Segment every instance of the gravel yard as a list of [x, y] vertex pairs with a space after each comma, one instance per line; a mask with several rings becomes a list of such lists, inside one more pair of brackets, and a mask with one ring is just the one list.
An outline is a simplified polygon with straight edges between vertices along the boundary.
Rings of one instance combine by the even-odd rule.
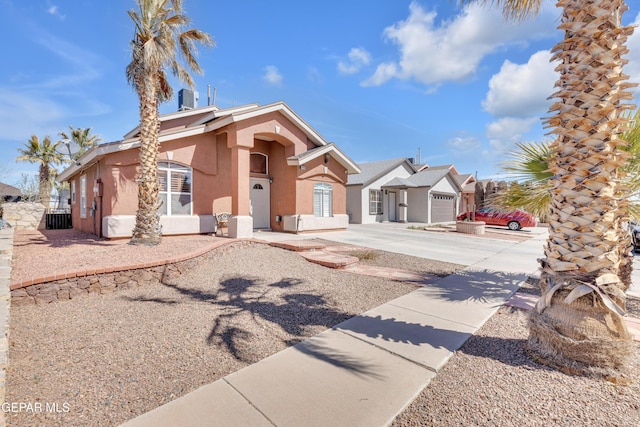
[[[346, 319], [415, 289], [416, 285], [333, 270], [309, 263], [295, 253], [258, 244], [252, 246], [213, 251], [203, 257], [197, 267], [163, 285], [150, 285], [135, 289], [40, 306], [12, 307], [10, 330], [10, 362], [7, 374], [7, 402], [42, 402], [68, 404], [69, 412], [44, 415], [22, 413], [6, 415], [9, 425], [115, 425], [174, 399], [320, 332]], [[436, 269], [442, 273], [442, 264], [408, 257], [405, 262], [425, 270]], [[384, 263], [384, 252], [376, 258]]]
[[[311, 263], [294, 253], [259, 244], [245, 244], [218, 249], [202, 257], [197, 266], [160, 284], [40, 306], [12, 307], [10, 323], [10, 361], [7, 373], [7, 402], [37, 402], [57, 404], [64, 411], [51, 414], [7, 413], [7, 424], [19, 426], [42, 425], [116, 425], [174, 399], [322, 331], [346, 319], [415, 289], [415, 285], [328, 269]], [[395, 420], [392, 426], [610, 426], [637, 427], [640, 423], [640, 379], [630, 386], [617, 386], [601, 381], [569, 376], [532, 362], [523, 351], [527, 336], [525, 312], [503, 307], [454, 355], [427, 388]], [[359, 252], [360, 262], [441, 275], [449, 274], [461, 266], [379, 251]], [[138, 248], [118, 243], [110, 251], [97, 240], [102, 258], [112, 253], [118, 258], [130, 259]], [[31, 237], [36, 240], [22, 243], [39, 251], [52, 243]], [[635, 298], [628, 303], [629, 314], [640, 318], [640, 302]], [[180, 250], [206, 242], [172, 239]], [[67, 255], [75, 252], [68, 247], [82, 244], [72, 235], [67, 245], [61, 247]], [[640, 373], [640, 345], [636, 352], [636, 370]], [[538, 292], [533, 282], [523, 287], [530, 293]], [[163, 239], [164, 251], [171, 251], [168, 239]]]

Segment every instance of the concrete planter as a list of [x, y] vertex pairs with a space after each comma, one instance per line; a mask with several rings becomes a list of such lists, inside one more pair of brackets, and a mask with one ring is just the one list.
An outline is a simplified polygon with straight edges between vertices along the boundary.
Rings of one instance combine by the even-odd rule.
[[474, 234], [481, 235], [485, 233], [485, 222], [479, 221], [456, 221], [456, 231], [461, 233], [470, 234]]

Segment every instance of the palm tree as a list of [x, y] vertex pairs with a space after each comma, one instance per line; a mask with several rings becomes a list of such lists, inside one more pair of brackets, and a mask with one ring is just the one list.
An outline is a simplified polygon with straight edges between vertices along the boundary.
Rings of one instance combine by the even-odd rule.
[[[502, 164], [502, 169], [514, 179], [522, 182], [512, 182], [507, 191], [499, 192], [492, 201], [492, 207], [506, 209], [523, 209], [539, 217], [543, 223], [547, 221], [551, 211], [552, 201], [551, 190], [553, 186], [550, 178], [554, 175], [549, 170], [553, 154], [551, 141], [545, 141], [540, 143], [532, 142], [515, 144], [517, 148], [509, 152], [509, 160]], [[627, 164], [623, 168], [624, 175], [622, 179], [622, 185], [628, 189], [628, 216], [637, 222], [640, 220], [640, 108], [627, 116], [633, 124], [631, 128], [620, 136], [629, 144], [621, 148], [630, 154]], [[619, 275], [624, 285], [626, 291], [631, 284], [631, 276], [633, 264], [631, 253], [633, 249], [633, 245], [627, 230], [628, 222], [627, 218], [620, 218], [625, 220], [620, 228], [621, 233], [618, 237], [618, 248], [620, 252], [621, 262]]]
[[126, 69], [127, 80], [134, 87], [139, 99], [140, 125], [140, 165], [138, 173], [138, 206], [131, 244], [157, 245], [161, 239], [161, 227], [159, 221], [158, 209], [160, 205], [157, 160], [159, 145], [159, 103], [171, 99], [173, 91], [168, 81], [167, 69], [190, 87], [194, 87], [194, 83], [187, 69], [178, 62], [179, 53], [191, 71], [202, 73], [201, 69], [195, 57], [196, 44], [200, 43], [206, 46], [213, 46], [211, 35], [196, 29], [182, 30], [189, 22], [189, 18], [182, 14], [182, 0], [136, 0], [139, 11], [131, 10], [127, 12], [135, 24], [134, 38], [131, 42], [132, 60]]
[[[560, 75], [556, 85], [558, 91], [551, 96], [557, 99], [550, 110], [553, 115], [544, 121], [555, 137], [549, 170], [552, 174], [551, 205], [549, 220], [549, 240], [545, 246], [540, 283], [543, 294], [530, 318], [528, 348], [531, 355], [537, 360], [570, 372], [623, 378], [634, 350], [633, 342], [622, 317], [625, 299], [624, 286], [619, 277], [621, 259], [616, 237], [621, 236], [620, 223], [627, 216], [626, 193], [620, 182], [628, 154], [620, 148], [627, 144], [621, 137], [629, 121], [623, 114], [634, 107], [622, 101], [633, 99], [621, 67], [628, 61], [621, 57], [627, 53], [626, 42], [634, 29], [622, 26], [621, 17], [628, 8], [623, 0], [559, 0], [557, 6], [563, 9], [559, 29], [564, 30], [564, 39], [553, 48], [553, 59], [560, 63], [556, 69]], [[542, 0], [496, 0], [508, 17], [520, 18], [539, 9]]]
[[74, 128], [69, 124], [69, 133], [64, 132], [60, 132], [59, 135], [63, 140], [67, 140], [73, 142], [79, 147], [79, 151], [71, 155], [71, 160], [74, 161], [81, 157], [86, 152], [93, 147], [99, 144], [103, 140], [97, 135], [91, 135], [91, 128]]
[[18, 149], [20, 155], [15, 159], [18, 161], [25, 161], [39, 164], [39, 197], [42, 204], [48, 206], [52, 186], [52, 182], [56, 172], [52, 165], [60, 165], [63, 161], [63, 155], [55, 151], [60, 142], [52, 143], [50, 136], [47, 135], [41, 142], [36, 135], [32, 135], [27, 142], [23, 143], [24, 147]]

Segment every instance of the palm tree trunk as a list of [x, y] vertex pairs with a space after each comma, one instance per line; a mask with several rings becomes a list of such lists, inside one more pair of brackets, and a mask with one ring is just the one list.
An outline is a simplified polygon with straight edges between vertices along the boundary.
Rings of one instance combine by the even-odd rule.
[[39, 167], [39, 196], [41, 204], [48, 208], [49, 207], [51, 190], [51, 182], [49, 166], [45, 164], [41, 164]]
[[554, 58], [562, 63], [555, 69], [561, 74], [556, 86], [560, 89], [552, 96], [559, 99], [550, 109], [555, 114], [547, 120], [547, 125], [557, 137], [553, 148], [556, 153], [549, 168], [554, 173], [549, 237], [542, 266], [541, 285], [543, 296], [530, 318], [529, 350], [535, 359], [570, 372], [620, 378], [624, 377], [634, 346], [621, 314], [625, 296], [619, 274], [621, 259], [617, 239], [621, 232], [620, 219], [625, 216], [619, 169], [625, 163], [628, 155], [619, 148], [627, 143], [619, 138], [628, 120], [620, 118], [623, 111], [634, 106], [621, 104], [621, 100], [633, 99], [622, 71], [626, 40], [633, 28], [621, 27], [620, 16], [628, 9], [623, 0], [560, 0], [556, 5], [564, 9], [560, 29], [565, 30], [565, 39], [554, 48]]
[[158, 134], [160, 125], [159, 121], [158, 100], [155, 78], [155, 73], [147, 72], [143, 78], [144, 81], [137, 85], [140, 102], [140, 164], [138, 174], [138, 209], [136, 215], [136, 223], [130, 244], [158, 245], [161, 240], [161, 228], [158, 210], [160, 206], [159, 191], [158, 169], [157, 165], [159, 148]]

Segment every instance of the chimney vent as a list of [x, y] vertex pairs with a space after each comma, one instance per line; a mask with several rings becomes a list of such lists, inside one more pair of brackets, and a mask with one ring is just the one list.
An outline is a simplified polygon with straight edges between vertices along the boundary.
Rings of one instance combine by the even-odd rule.
[[180, 89], [178, 96], [179, 107], [178, 111], [182, 111], [197, 108], [198, 96], [198, 92], [193, 91], [188, 89]]

